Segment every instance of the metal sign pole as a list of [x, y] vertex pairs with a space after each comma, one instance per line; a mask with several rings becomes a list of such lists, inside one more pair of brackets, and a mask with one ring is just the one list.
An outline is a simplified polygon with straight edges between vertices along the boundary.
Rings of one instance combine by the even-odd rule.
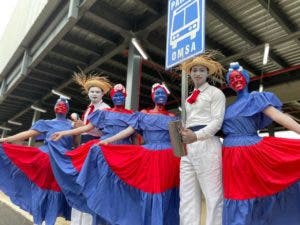
[[185, 125], [186, 120], [186, 116], [185, 103], [188, 93], [188, 83], [187, 74], [183, 71], [182, 70], [181, 77], [181, 119], [183, 124]]

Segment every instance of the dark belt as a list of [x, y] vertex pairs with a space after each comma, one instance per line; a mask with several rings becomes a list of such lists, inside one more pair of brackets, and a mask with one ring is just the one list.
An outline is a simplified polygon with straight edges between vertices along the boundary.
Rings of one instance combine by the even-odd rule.
[[199, 130], [204, 128], [205, 127], [207, 126], [205, 125], [199, 125], [190, 127], [186, 128], [189, 129], [193, 131], [194, 132], [198, 131]]
[[[205, 125], [198, 125], [196, 126], [189, 127], [186, 129], [189, 129], [193, 131], [194, 132], [198, 131], [204, 128], [205, 127], [207, 126]], [[220, 130], [214, 135], [216, 136], [223, 137], [224, 135], [222, 131]]]

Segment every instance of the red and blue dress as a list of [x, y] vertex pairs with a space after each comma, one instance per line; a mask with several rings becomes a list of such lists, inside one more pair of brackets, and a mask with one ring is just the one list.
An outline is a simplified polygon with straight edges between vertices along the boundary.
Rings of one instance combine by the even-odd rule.
[[[94, 222], [96, 221], [102, 224], [106, 223], [87, 206], [87, 202], [81, 191], [81, 187], [75, 182], [80, 172], [84, 162], [91, 147], [97, 144], [100, 140], [96, 139], [88, 142], [71, 151], [67, 148], [63, 146], [58, 146], [54, 143], [49, 144], [50, 152], [50, 156], [53, 172], [69, 203], [72, 207], [84, 212], [91, 214], [94, 218]], [[92, 125], [100, 130], [102, 134], [101, 139], [106, 139], [127, 128], [130, 120], [136, 116], [132, 111], [126, 110], [122, 112], [115, 112], [110, 109], [103, 110], [98, 110], [92, 113], [89, 117], [89, 121]], [[130, 144], [131, 142], [130, 137], [119, 141], [115, 144]]]
[[267, 92], [254, 92], [243, 97], [227, 108], [225, 115], [223, 126], [223, 131], [225, 135], [223, 151], [223, 171], [224, 193], [223, 225], [300, 225], [300, 220], [300, 140], [271, 137], [259, 137], [257, 131], [264, 128], [272, 122], [262, 111], [270, 106], [280, 109], [282, 104], [274, 94]]
[[102, 146], [95, 145], [97, 141], [91, 141], [70, 152], [72, 137], [64, 137], [57, 142], [51, 141], [49, 137], [56, 131], [71, 129], [70, 121], [43, 121], [38, 123], [32, 128], [40, 132], [47, 132], [46, 139], [46, 145], [42, 149], [4, 144], [1, 153], [0, 173], [1, 179], [1, 188], [11, 197], [14, 202], [32, 214], [35, 219], [35, 223], [39, 224], [45, 219], [49, 225], [53, 225], [56, 217], [60, 215], [65, 217], [69, 216], [70, 209], [65, 200], [64, 195], [71, 206], [94, 215], [101, 224], [138, 225], [179, 225], [179, 219], [178, 211], [179, 205], [179, 158], [173, 157], [168, 130], [168, 123], [177, 118], [169, 115], [141, 113], [119, 113], [108, 111], [97, 111], [89, 117], [90, 122], [101, 129], [105, 137], [112, 136], [130, 125], [143, 134], [145, 145], [141, 146], [129, 145], [130, 139], [125, 139], [117, 144]]
[[85, 196], [89, 208], [102, 218], [109, 224], [118, 225], [179, 225], [179, 195], [178, 191], [179, 185], [179, 159], [174, 156], [172, 152], [168, 130], [168, 123], [177, 117], [159, 114], [137, 113], [134, 117], [129, 120], [127, 126], [129, 125], [142, 133], [145, 144], [141, 146], [133, 145], [112, 145], [94, 146], [91, 148], [78, 177], [77, 182], [82, 188], [81, 192]]
[[71, 122], [67, 120], [62, 120], [55, 119], [51, 120], [39, 120], [30, 128], [44, 134], [45, 138], [45, 144], [38, 148], [4, 143], [0, 146], [0, 188], [5, 194], [9, 196], [12, 202], [32, 215], [35, 224], [41, 224], [45, 220], [47, 225], [54, 225], [57, 217], [60, 216], [70, 220], [70, 208], [53, 174], [50, 163], [49, 155], [49, 143], [53, 143], [53, 146], [62, 146], [67, 149], [72, 149], [72, 137], [64, 137], [57, 142], [52, 142], [50, 138], [54, 132], [65, 130], [72, 129]]

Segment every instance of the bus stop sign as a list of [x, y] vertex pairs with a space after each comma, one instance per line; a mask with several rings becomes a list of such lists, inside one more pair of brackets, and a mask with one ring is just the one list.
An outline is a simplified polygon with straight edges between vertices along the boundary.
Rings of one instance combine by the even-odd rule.
[[170, 68], [188, 59], [204, 52], [205, 48], [204, 40], [205, 38], [205, 0], [168, 0], [168, 23], [167, 32], [166, 55], [166, 63], [165, 65], [166, 69]]

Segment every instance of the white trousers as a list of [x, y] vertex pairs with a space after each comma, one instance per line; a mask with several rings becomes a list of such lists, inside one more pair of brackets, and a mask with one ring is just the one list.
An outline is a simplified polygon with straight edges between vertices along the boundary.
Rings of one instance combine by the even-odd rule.
[[71, 221], [70, 225], [92, 225], [93, 221], [93, 219], [92, 215], [88, 214], [89, 213], [84, 213], [74, 208], [72, 208], [71, 215]]
[[179, 212], [180, 216], [180, 225], [200, 225], [201, 218], [201, 202], [202, 198], [201, 189], [206, 201], [206, 225], [222, 225], [223, 191], [222, 184], [221, 143], [218, 137], [213, 137], [203, 141], [198, 141], [194, 143], [187, 145], [188, 155], [181, 158], [180, 167], [180, 208]]

